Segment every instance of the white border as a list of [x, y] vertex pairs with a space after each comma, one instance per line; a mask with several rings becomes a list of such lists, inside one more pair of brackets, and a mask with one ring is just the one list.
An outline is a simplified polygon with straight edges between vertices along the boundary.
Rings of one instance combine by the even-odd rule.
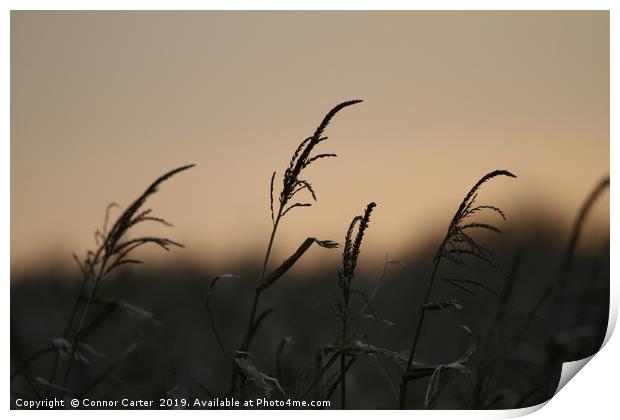
[[[619, 19], [617, 1], [534, 1], [530, 0], [512, 1], [435, 1], [397, 1], [393, 0], [371, 1], [318, 0], [312, 1], [265, 1], [259, 2], [236, 0], [227, 2], [178, 0], [174, 1], [122, 1], [116, 0], [83, 2], [75, 1], [8, 1], [3, 2], [1, 55], [5, 58], [5, 64], [1, 69], [4, 97], [2, 104], [3, 136], [1, 160], [2, 179], [0, 183], [0, 193], [8, 200], [1, 208], [4, 237], [1, 243], [0, 263], [5, 285], [5, 310], [3, 319], [4, 337], [9, 337], [10, 221], [10, 58], [10, 10], [204, 10], [440, 10], [610, 10], [611, 45], [610, 154], [610, 166], [612, 178], [616, 179], [617, 167], [613, 161], [617, 157], [616, 146], [618, 131], [616, 116], [618, 112], [618, 92], [617, 75], [620, 70], [618, 62]], [[611, 265], [610, 269], [611, 287], [610, 321], [603, 351], [595, 356], [581, 374], [579, 380], [572, 381], [548, 403], [545, 409], [536, 412], [535, 418], [559, 417], [567, 419], [589, 416], [610, 418], [619, 411], [616, 406], [617, 390], [616, 380], [620, 375], [620, 370], [615, 359], [620, 347], [617, 338], [609, 340], [617, 319], [618, 305], [618, 269], [615, 262], [618, 227], [615, 216], [618, 204], [612, 183], [611, 206]], [[529, 409], [505, 411], [445, 411], [437, 412], [415, 411], [390, 411], [389, 415], [395, 418], [444, 418], [475, 419], [516, 417], [536, 411], [539, 407]], [[183, 411], [182, 416], [195, 417], [234, 418], [252, 416], [258, 413], [234, 411]], [[320, 416], [343, 416], [368, 417], [377, 415], [374, 411], [341, 411], [321, 411]], [[44, 415], [53, 418], [80, 416], [86, 415], [81, 411], [47, 411]], [[170, 411], [137, 411], [131, 415], [155, 417], [162, 419], [170, 415]], [[286, 411], [260, 412], [273, 419], [290, 417], [291, 413]], [[9, 409], [9, 381], [5, 378], [3, 386], [5, 409]], [[9, 371], [9, 345], [2, 347], [2, 360]], [[37, 416], [33, 411], [11, 411], [10, 415], [18, 417]], [[298, 411], [293, 414], [304, 418], [312, 418], [319, 413], [315, 411]], [[108, 417], [111, 412], [99, 411], [86, 414], [98, 418]]]

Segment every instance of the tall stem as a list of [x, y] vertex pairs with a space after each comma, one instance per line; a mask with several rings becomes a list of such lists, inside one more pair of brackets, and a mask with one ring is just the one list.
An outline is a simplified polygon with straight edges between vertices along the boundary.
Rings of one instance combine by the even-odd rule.
[[[261, 292], [258, 287], [255, 291], [252, 307], [246, 332], [243, 339], [240, 349], [240, 351], [245, 352], [249, 350], [253, 327], [255, 320]], [[260, 278], [261, 282], [265, 277], [267, 268], [274, 241], [279, 223], [282, 216], [282, 206], [280, 206], [277, 217], [275, 220], [268, 244], [264, 261]], [[236, 366], [233, 371], [233, 377], [232, 375], [231, 385], [233, 389], [236, 387], [235, 383], [236, 383], [239, 372], [238, 368]], [[240, 390], [241, 398], [243, 398], [245, 391], [245, 385], [242, 379]]]
[[[422, 327], [425, 317], [425, 311], [423, 307], [427, 304], [431, 293], [435, 277], [441, 260], [440, 256], [436, 260], [427, 287], [424, 300], [419, 312], [418, 321], [416, 328], [412, 345], [409, 354], [406, 370], [402, 378], [400, 387], [399, 408], [404, 410], [406, 407], [406, 398], [408, 381], [406, 376], [411, 368], [413, 358], [417, 345]], [[449, 232], [438, 249], [438, 255], [441, 255], [440, 253], [443, 249], [449, 236]]]
[[[346, 409], [346, 369], [347, 371], [346, 362], [346, 356], [342, 353], [340, 360], [340, 368], [341, 384], [340, 389], [341, 393], [340, 397], [341, 401], [341, 409], [344, 410]], [[342, 344], [343, 346], [346, 341], [347, 314], [348, 308], [345, 307], [345, 312], [343, 316]]]
[[274, 224], [268, 245], [265, 256], [264, 263], [262, 268], [261, 279], [262, 280], [264, 279], [268, 263], [272, 249], [276, 233], [280, 220], [282, 216], [282, 208], [280, 210]]
[[439, 264], [439, 260], [437, 260], [430, 278], [426, 292], [423, 304], [420, 308], [417, 326], [415, 332], [414, 339], [410, 350], [409, 355], [407, 366], [407, 372], [411, 367], [411, 366], [423, 323], [425, 318], [425, 311], [423, 308], [424, 305], [428, 303], [434, 280]]
[[[246, 333], [241, 347], [241, 351], [248, 351], [250, 344], [251, 333], [254, 323], [257, 311], [261, 291], [257, 288], [255, 292], [252, 308]], [[280, 210], [274, 224], [269, 241], [263, 265], [262, 272], [260, 278], [261, 282], [265, 277], [266, 271], [274, 241], [277, 230], [281, 216], [281, 210]]]
[[[88, 278], [84, 277], [81, 283], [80, 287], [79, 292], [75, 301], [64, 331], [62, 337], [63, 338], [67, 339], [74, 321], [75, 317], [80, 305], [81, 299], [82, 301], [87, 280]], [[59, 363], [60, 355], [58, 351], [54, 354], [54, 360], [51, 372], [48, 379], [48, 383], [45, 394], [45, 398], [49, 398], [50, 394], [52, 391], [52, 385], [54, 382], [56, 376]]]
[[107, 266], [108, 258], [105, 256], [101, 262], [99, 270], [94, 280], [92, 290], [89, 295], [88, 299], [82, 311], [80, 318], [73, 335], [71, 352], [67, 367], [62, 384], [61, 398], [64, 397], [74, 362], [76, 357], [77, 349], [80, 339], [79, 335], [85, 322], [91, 305], [94, 299], [100, 282], [104, 275], [105, 270]]

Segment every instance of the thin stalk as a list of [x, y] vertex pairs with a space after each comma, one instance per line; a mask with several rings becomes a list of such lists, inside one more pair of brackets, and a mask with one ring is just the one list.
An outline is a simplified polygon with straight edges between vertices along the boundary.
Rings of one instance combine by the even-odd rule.
[[[500, 299], [497, 306], [495, 315], [484, 340], [487, 344], [482, 350], [481, 362], [478, 367], [478, 371], [475, 379], [474, 394], [473, 401], [475, 409], [480, 409], [483, 403], [483, 396], [488, 388], [493, 377], [497, 359], [500, 352], [499, 349], [493, 351], [494, 344], [497, 330], [504, 320], [506, 309], [510, 297], [518, 276], [522, 258], [522, 249], [518, 249], [513, 259], [511, 266], [510, 274], [503, 289]], [[490, 351], [490, 354], [486, 358], [485, 353]]]
[[[346, 409], [346, 369], [347, 371], [346, 364], [346, 356], [342, 353], [340, 360], [340, 368], [341, 384], [340, 388], [341, 392], [340, 398], [341, 402], [341, 409], [344, 410]], [[345, 313], [343, 321], [342, 342], [344, 346], [346, 339], [346, 326], [347, 318], [346, 313], [347, 309], [345, 309]]]
[[[170, 239], [147, 237], [132, 240], [119, 245], [119, 241], [128, 230], [136, 224], [146, 220], [151, 220], [170, 225], [165, 220], [148, 215], [152, 210], [146, 210], [136, 214], [150, 195], [154, 194], [160, 184], [179, 172], [189, 169], [195, 165], [186, 165], [168, 172], [155, 180], [139, 198], [134, 201], [119, 217], [111, 230], [107, 233], [107, 226], [109, 206], [105, 217], [103, 233], [97, 231], [96, 237], [103, 240], [94, 253], [89, 251], [83, 266], [74, 254], [74, 258], [80, 267], [84, 278], [80, 287], [80, 291], [72, 309], [62, 338], [68, 341], [71, 335], [72, 347], [70, 356], [64, 376], [61, 397], [64, 396], [77, 351], [77, 347], [81, 339], [83, 325], [102, 279], [113, 269], [123, 264], [133, 264], [141, 262], [125, 258], [130, 251], [145, 243], [155, 243], [168, 250], [171, 245], [183, 247]], [[46, 398], [51, 392], [52, 385], [55, 380], [59, 364], [59, 356], [55, 355], [46, 392]], [[91, 278], [94, 284], [87, 301], [81, 310], [81, 301], [84, 297], [84, 291]], [[94, 278], [89, 275], [96, 265], [100, 266], [98, 273]], [[107, 264], [115, 256], [117, 257], [106, 271]], [[77, 317], [79, 317], [79, 322], [74, 329], [74, 324]]]
[[[469, 223], [462, 225], [463, 221], [473, 214], [484, 209], [492, 210], [500, 215], [505, 221], [505, 216], [501, 209], [494, 206], [486, 205], [474, 207], [478, 191], [484, 183], [498, 176], [517, 177], [507, 170], [495, 170], [483, 176], [469, 191], [459, 206], [448, 227], [447, 233], [437, 251], [434, 258], [434, 267], [428, 283], [423, 304], [420, 308], [420, 312], [416, 329], [406, 368], [401, 381], [399, 404], [400, 409], [404, 409], [406, 405], [406, 399], [408, 375], [413, 359], [425, 317], [425, 307], [428, 303], [440, 262], [445, 256], [458, 264], [464, 265], [461, 255], [469, 255], [477, 258], [496, 268], [496, 266], [487, 256], [490, 252], [476, 243], [471, 237], [464, 233], [464, 229], [485, 229], [500, 233], [502, 232], [493, 226], [482, 223]], [[451, 241], [468, 244], [466, 248], [459, 247], [447, 248]]]
[[428, 303], [428, 302], [434, 281], [436, 273], [437, 272], [440, 260], [435, 263], [433, 271], [430, 278], [426, 292], [425, 297], [423, 304], [420, 308], [420, 314], [418, 318], [418, 323], [416, 328], [413, 342], [410, 350], [409, 355], [407, 366], [407, 372], [411, 367], [411, 366], [423, 323], [425, 318], [425, 311], [422, 307]]
[[[80, 290], [74, 304], [68, 320], [62, 337], [66, 339], [69, 334], [74, 321], [75, 316], [79, 308], [83, 295], [87, 278], [85, 277], [81, 283]], [[56, 376], [59, 363], [60, 356], [59, 352], [56, 352], [54, 358], [53, 366], [48, 379], [48, 383], [45, 394], [45, 398], [48, 398], [52, 389], [52, 385], [54, 381]]]
[[[253, 327], [257, 311], [261, 290], [257, 289], [255, 293], [252, 309], [248, 325], [248, 328], [245, 336], [244, 341], [241, 347], [241, 351], [248, 351], [250, 344], [250, 336], [252, 328]], [[272, 230], [268, 244], [260, 278], [261, 281], [264, 280], [269, 260], [277, 230], [280, 220], [282, 216], [282, 206], [279, 211]]]
[[94, 285], [83, 310], [73, 336], [71, 352], [66, 371], [64, 376], [61, 395], [61, 399], [65, 393], [64, 389], [67, 389], [67, 385], [73, 365], [78, 345], [80, 339], [79, 335], [85, 321], [99, 284], [104, 272], [108, 260], [104, 258], [101, 263], [99, 271], [95, 279]]
[[[349, 100], [341, 103], [332, 108], [325, 116], [313, 134], [301, 142], [295, 151], [283, 176], [277, 215], [274, 218], [274, 182], [276, 171], [272, 174], [270, 186], [270, 208], [273, 227], [267, 248], [260, 280], [255, 292], [247, 329], [240, 347], [240, 357], [244, 357], [250, 347], [252, 339], [252, 332], [255, 326], [255, 320], [261, 293], [268, 285], [263, 284], [266, 279], [265, 276], [278, 226], [281, 218], [291, 210], [298, 207], [310, 207], [310, 203], [292, 201], [296, 194], [306, 189], [316, 202], [316, 194], [310, 183], [306, 180], [300, 178], [301, 172], [316, 160], [337, 156], [332, 153], [324, 153], [311, 156], [312, 151], [321, 142], [328, 138], [321, 136], [328, 126], [332, 118], [343, 108], [362, 102], [361, 100]], [[230, 388], [234, 392], [237, 379], [240, 373], [239, 368], [234, 366]], [[241, 394], [242, 398], [245, 387], [242, 380], [241, 385]], [[305, 242], [306, 250], [308, 245], [314, 242], [313, 238], [308, 238], [312, 242]], [[299, 252], [303, 253], [305, 249], [301, 248]]]
[[597, 199], [610, 185], [610, 181], [609, 177], [604, 177], [596, 186], [586, 199], [582, 206], [572, 227], [570, 235], [557, 275], [547, 287], [532, 309], [529, 313], [519, 336], [522, 336], [529, 329], [534, 318], [545, 302], [551, 295], [555, 289], [561, 288], [571, 272], [572, 266], [574, 260], [576, 247], [580, 237], [584, 222]]
[[[329, 369], [339, 358], [339, 354], [336, 353], [329, 358], [325, 365], [319, 366], [316, 376], [309, 385], [304, 392], [300, 395], [299, 399], [304, 399], [308, 394], [311, 390], [316, 390], [316, 388], [320, 388], [319, 383], [322, 377], [327, 373]], [[332, 391], [332, 393], [337, 385], [337, 382]], [[337, 381], [340, 382], [341, 378]]]
[[325, 400], [329, 400], [334, 392], [339, 383], [343, 382], [345, 377], [346, 377], [346, 373], [352, 366], [357, 359], [355, 358], [351, 358], [345, 365], [343, 370], [341, 365], [341, 372], [339, 376], [335, 382], [334, 382], [325, 395], [322, 399]]
[[[80, 307], [80, 304], [83, 299], [84, 292], [87, 281], [87, 277], [85, 277], [81, 283], [79, 292], [71, 311], [70, 315], [63, 333], [62, 338], [67, 339], [69, 335], [75, 319], [77, 313]], [[50, 374], [48, 380], [48, 384], [46, 388], [45, 394], [45, 398], [48, 398], [52, 390], [52, 385], [54, 382], [58, 369], [60, 358], [60, 353], [57, 351], [54, 356], [54, 360]]]
[[[436, 259], [434, 266], [426, 291], [423, 303], [420, 307], [420, 311], [412, 345], [409, 354], [406, 371], [404, 373], [401, 380], [399, 402], [399, 409], [406, 409], [406, 397], [408, 380], [406, 379], [406, 375], [410, 370], [422, 327], [425, 319], [425, 311], [423, 308], [428, 302], [431, 293], [435, 278], [441, 259], [440, 257]], [[444, 247], [449, 237], [449, 233], [448, 233], [438, 249], [438, 254]]]
[[[254, 295], [252, 307], [250, 314], [247, 330], [242, 343], [240, 347], [240, 351], [245, 352], [249, 350], [251, 342], [251, 334], [254, 324], [262, 290], [257, 288]], [[275, 220], [268, 244], [264, 261], [260, 278], [261, 281], [264, 280], [267, 268], [274, 242], [278, 226], [282, 216], [282, 204], [280, 206], [277, 217]], [[239, 370], [236, 366], [233, 371], [233, 375], [231, 383], [233, 391], [239, 374]], [[242, 379], [240, 390], [241, 398], [243, 398], [245, 391], [245, 384]]]

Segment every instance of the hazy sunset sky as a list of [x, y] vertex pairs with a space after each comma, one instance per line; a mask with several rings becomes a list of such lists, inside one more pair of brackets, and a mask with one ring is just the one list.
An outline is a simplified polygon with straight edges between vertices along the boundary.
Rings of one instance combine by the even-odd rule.
[[[368, 253], [379, 258], [388, 250], [393, 256], [445, 227], [466, 191], [485, 173], [498, 168], [512, 170], [520, 178], [494, 180], [479, 198], [502, 206], [513, 219], [543, 208], [567, 229], [582, 200], [601, 177], [609, 172], [609, 16], [607, 12], [13, 12], [11, 18], [11, 255], [13, 269], [50, 256], [69, 259], [72, 251], [82, 252], [94, 244], [93, 232], [102, 224], [105, 207], [113, 201], [126, 206], [163, 172], [189, 162], [198, 166], [163, 185], [148, 207], [175, 224], [174, 230], [156, 228], [189, 247], [181, 253], [207, 262], [233, 260], [249, 252], [263, 252], [270, 231], [269, 182], [273, 169], [281, 175], [298, 143], [311, 134], [329, 108], [343, 100], [364, 99], [364, 103], [345, 109], [334, 120], [317, 152], [338, 154], [338, 158], [319, 161], [305, 176], [317, 190], [318, 204], [296, 210], [282, 224], [274, 255], [284, 257], [308, 236], [341, 241], [350, 220], [371, 201], [378, 202], [367, 241]], [[594, 217], [607, 229], [608, 196]]]

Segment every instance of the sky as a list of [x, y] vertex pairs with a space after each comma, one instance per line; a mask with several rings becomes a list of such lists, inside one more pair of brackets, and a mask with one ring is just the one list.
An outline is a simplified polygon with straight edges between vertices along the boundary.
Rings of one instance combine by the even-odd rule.
[[[505, 209], [510, 220], [525, 220], [527, 215], [545, 213], [567, 231], [581, 203], [596, 182], [609, 172], [609, 14], [603, 12], [11, 12], [11, 271], [48, 259], [70, 260], [71, 251], [81, 254], [94, 246], [94, 231], [102, 225], [105, 208], [112, 201], [126, 206], [160, 174], [189, 162], [198, 166], [164, 184], [148, 206], [175, 225], [174, 229], [151, 227], [144, 231], [165, 234], [185, 244], [187, 249], [173, 255], [157, 256], [160, 263], [180, 257], [225, 267], [248, 254], [261, 255], [270, 234], [269, 180], [276, 170], [276, 188], [297, 144], [312, 133], [330, 107], [350, 98], [365, 101], [339, 113], [325, 133], [329, 138], [316, 151], [337, 154], [337, 158], [319, 160], [306, 174], [317, 193], [318, 203], [289, 213], [277, 234], [274, 258], [285, 258], [308, 236], [341, 242], [349, 223], [371, 200], [377, 203], [365, 244], [368, 258], [381, 259], [386, 252], [399, 256], [412, 246], [437, 237], [446, 226], [464, 194], [484, 174], [497, 168], [511, 170], [518, 178], [493, 180], [479, 198]], [[608, 197], [595, 209], [591, 225], [608, 231]], [[327, 251], [314, 250], [308, 258], [321, 261]]]

